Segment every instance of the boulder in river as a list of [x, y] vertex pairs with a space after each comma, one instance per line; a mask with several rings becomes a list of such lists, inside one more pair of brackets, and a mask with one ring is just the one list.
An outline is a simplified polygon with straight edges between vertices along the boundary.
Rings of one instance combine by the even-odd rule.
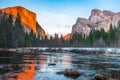
[[74, 69], [65, 69], [63, 73], [65, 76], [76, 79], [77, 78], [81, 75], [81, 73]]
[[107, 80], [107, 79], [104, 75], [100, 74], [95, 74], [94, 76], [95, 80]]

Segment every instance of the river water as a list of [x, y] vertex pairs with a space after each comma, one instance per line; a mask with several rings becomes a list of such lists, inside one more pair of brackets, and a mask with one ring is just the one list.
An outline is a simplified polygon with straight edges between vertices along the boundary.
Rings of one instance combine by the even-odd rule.
[[[0, 80], [94, 80], [94, 75], [98, 73], [99, 74], [103, 74], [110, 78], [112, 79], [110, 80], [120, 80], [120, 58], [119, 53], [111, 54], [107, 53], [104, 55], [88, 55], [78, 54], [67, 52], [38, 52], [34, 54], [30, 53], [20, 53], [4, 52], [0, 52]], [[66, 69], [72, 69], [70, 68], [78, 70], [78, 71], [83, 74], [79, 77], [75, 79], [73, 79], [69, 77], [64, 76], [64, 74], [60, 73]]]

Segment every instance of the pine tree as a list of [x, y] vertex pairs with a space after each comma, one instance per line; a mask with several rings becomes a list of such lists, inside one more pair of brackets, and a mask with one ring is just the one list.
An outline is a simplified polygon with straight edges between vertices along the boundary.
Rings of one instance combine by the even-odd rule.
[[118, 42], [118, 46], [120, 46], [120, 21], [118, 21], [117, 30], [116, 34], [117, 36]]

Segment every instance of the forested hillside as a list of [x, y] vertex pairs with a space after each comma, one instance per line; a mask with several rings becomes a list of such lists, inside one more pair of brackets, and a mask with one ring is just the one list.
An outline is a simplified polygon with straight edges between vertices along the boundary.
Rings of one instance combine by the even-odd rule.
[[0, 23], [0, 47], [10, 48], [11, 47], [25, 47], [36, 46], [40, 45], [38, 44], [39, 42], [39, 36], [37, 39], [36, 36], [33, 32], [32, 29], [30, 33], [25, 33], [23, 29], [23, 25], [22, 27], [21, 22], [19, 19], [20, 18], [16, 18], [15, 22], [13, 22], [13, 18], [12, 17], [14, 16], [11, 15], [5, 19], [1, 20]]

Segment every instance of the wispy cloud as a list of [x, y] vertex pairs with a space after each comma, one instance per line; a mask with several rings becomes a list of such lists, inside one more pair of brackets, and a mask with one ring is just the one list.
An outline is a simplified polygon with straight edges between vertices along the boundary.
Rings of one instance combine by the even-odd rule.
[[37, 14], [37, 18], [38, 22], [42, 25], [40, 26], [43, 26], [46, 32], [48, 32], [48, 33], [53, 35], [55, 33], [61, 33], [66, 34], [70, 32], [71, 32], [72, 26], [75, 22], [77, 20], [75, 18], [69, 15], [61, 13], [54, 12], [50, 12], [42, 10], [41, 9], [38, 13], [40, 14]]
[[[105, 10], [118, 11], [116, 12], [120, 11], [120, 7], [119, 9], [120, 5], [119, 7], [120, 0], [85, 0], [87, 1], [83, 0], [74, 0], [76, 1], [72, 3], [71, 0], [70, 1], [70, 3], [66, 5], [62, 5], [61, 3], [62, 6], [60, 10], [59, 9], [55, 9], [54, 11], [53, 7], [51, 10], [53, 10], [53, 12], [51, 11], [40, 10], [38, 17], [38, 20], [42, 26], [43, 26], [46, 31], [47, 32], [51, 34], [57, 33], [61, 33], [65, 34], [71, 32], [72, 27], [73, 23], [74, 25], [76, 20], [78, 17], [83, 17], [88, 18], [90, 16], [91, 12], [91, 10], [96, 8], [97, 9]], [[54, 5], [51, 6], [57, 7], [57, 5], [54, 6]], [[59, 4], [60, 6], [60, 3]]]

